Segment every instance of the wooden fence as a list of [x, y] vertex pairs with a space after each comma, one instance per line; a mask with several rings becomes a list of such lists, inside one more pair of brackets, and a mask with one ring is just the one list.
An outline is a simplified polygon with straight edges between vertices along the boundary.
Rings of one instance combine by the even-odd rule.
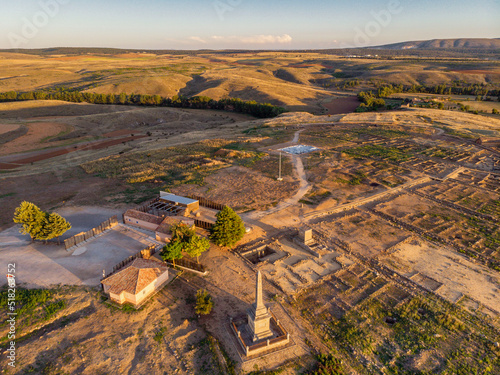
[[198, 200], [200, 205], [201, 206], [217, 210], [221, 210], [223, 209], [225, 205], [223, 204], [217, 203], [203, 197], [194, 195], [187, 195], [187, 197], [191, 199]]
[[81, 233], [73, 236], [69, 238], [64, 241], [65, 248], [66, 250], [100, 234], [118, 224], [118, 220], [116, 215], [115, 215], [98, 226], [86, 232]]
[[149, 213], [150, 207], [150, 206], [156, 202], [158, 202], [160, 198], [158, 197], [141, 204], [141, 205], [134, 208], [137, 212], [138, 211], [146, 213]]
[[[205, 273], [206, 272], [206, 268], [201, 264], [185, 259], [179, 259], [175, 260], [175, 265], [178, 266], [190, 269], [197, 271], [201, 273]], [[167, 260], [167, 263], [174, 265], [173, 264], [171, 260]]]
[[214, 223], [209, 222], [196, 219], [195, 220], [195, 225], [196, 227], [208, 230], [212, 229], [212, 228], [214, 225]]

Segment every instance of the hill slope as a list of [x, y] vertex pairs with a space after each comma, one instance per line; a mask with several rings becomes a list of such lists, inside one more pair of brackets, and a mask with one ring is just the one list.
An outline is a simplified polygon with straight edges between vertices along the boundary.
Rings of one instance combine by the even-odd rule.
[[387, 49], [450, 49], [457, 48], [461, 49], [465, 48], [478, 49], [500, 49], [500, 38], [491, 39], [481, 38], [462, 38], [460, 39], [437, 39], [422, 41], [411, 41], [391, 44], [374, 47], [374, 48]]

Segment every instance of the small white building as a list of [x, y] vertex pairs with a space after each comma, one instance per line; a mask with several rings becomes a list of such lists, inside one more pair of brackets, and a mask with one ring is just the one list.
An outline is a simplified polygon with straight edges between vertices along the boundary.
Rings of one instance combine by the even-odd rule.
[[144, 259], [138, 258], [122, 269], [112, 275], [101, 281], [105, 293], [108, 294], [111, 300], [120, 304], [129, 303], [138, 306], [157, 290], [161, 288], [166, 283], [169, 274], [167, 266], [159, 261], [151, 259]]

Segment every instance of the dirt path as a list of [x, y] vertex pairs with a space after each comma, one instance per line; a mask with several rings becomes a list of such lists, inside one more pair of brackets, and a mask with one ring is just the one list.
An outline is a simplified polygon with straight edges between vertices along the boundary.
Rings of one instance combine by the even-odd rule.
[[[243, 216], [243, 218], [247, 218], [252, 220], [259, 219], [269, 215], [274, 214], [297, 204], [302, 197], [308, 192], [311, 187], [307, 180], [302, 160], [300, 155], [290, 155], [289, 156], [294, 167], [294, 173], [299, 180], [300, 184], [299, 189], [295, 195], [281, 202], [276, 206], [265, 211], [255, 211]], [[291, 144], [298, 144], [300, 133], [306, 129], [302, 129], [295, 132], [293, 141], [280, 145], [274, 146], [274, 148], [280, 148], [284, 145], [288, 146]]]

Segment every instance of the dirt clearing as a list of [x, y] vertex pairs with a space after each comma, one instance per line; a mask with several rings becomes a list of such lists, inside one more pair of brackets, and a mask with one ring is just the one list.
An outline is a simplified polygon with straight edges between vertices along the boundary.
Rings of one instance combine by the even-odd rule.
[[440, 295], [454, 303], [467, 296], [496, 311], [500, 314], [500, 277], [498, 273], [481, 265], [472, 263], [464, 257], [445, 247], [432, 244], [420, 240], [417, 242], [398, 245], [390, 258], [396, 261], [398, 271], [405, 273], [409, 276], [413, 273], [407, 270], [417, 270], [422, 274], [426, 275], [443, 284], [436, 292]]
[[360, 103], [356, 96], [350, 97], [345, 97], [333, 99], [332, 101], [322, 103], [322, 106], [328, 110], [328, 114], [340, 114], [353, 112], [358, 107]]
[[207, 198], [220, 203], [228, 205], [240, 211], [244, 211], [267, 208], [275, 205], [279, 202], [292, 196], [297, 189], [299, 184], [290, 177], [286, 177], [283, 181], [279, 181], [263, 176], [257, 172], [244, 167], [230, 167], [219, 171], [213, 175], [205, 178], [205, 186], [189, 185], [183, 185], [174, 189], [173, 192], [179, 194], [193, 194], [202, 195]]

